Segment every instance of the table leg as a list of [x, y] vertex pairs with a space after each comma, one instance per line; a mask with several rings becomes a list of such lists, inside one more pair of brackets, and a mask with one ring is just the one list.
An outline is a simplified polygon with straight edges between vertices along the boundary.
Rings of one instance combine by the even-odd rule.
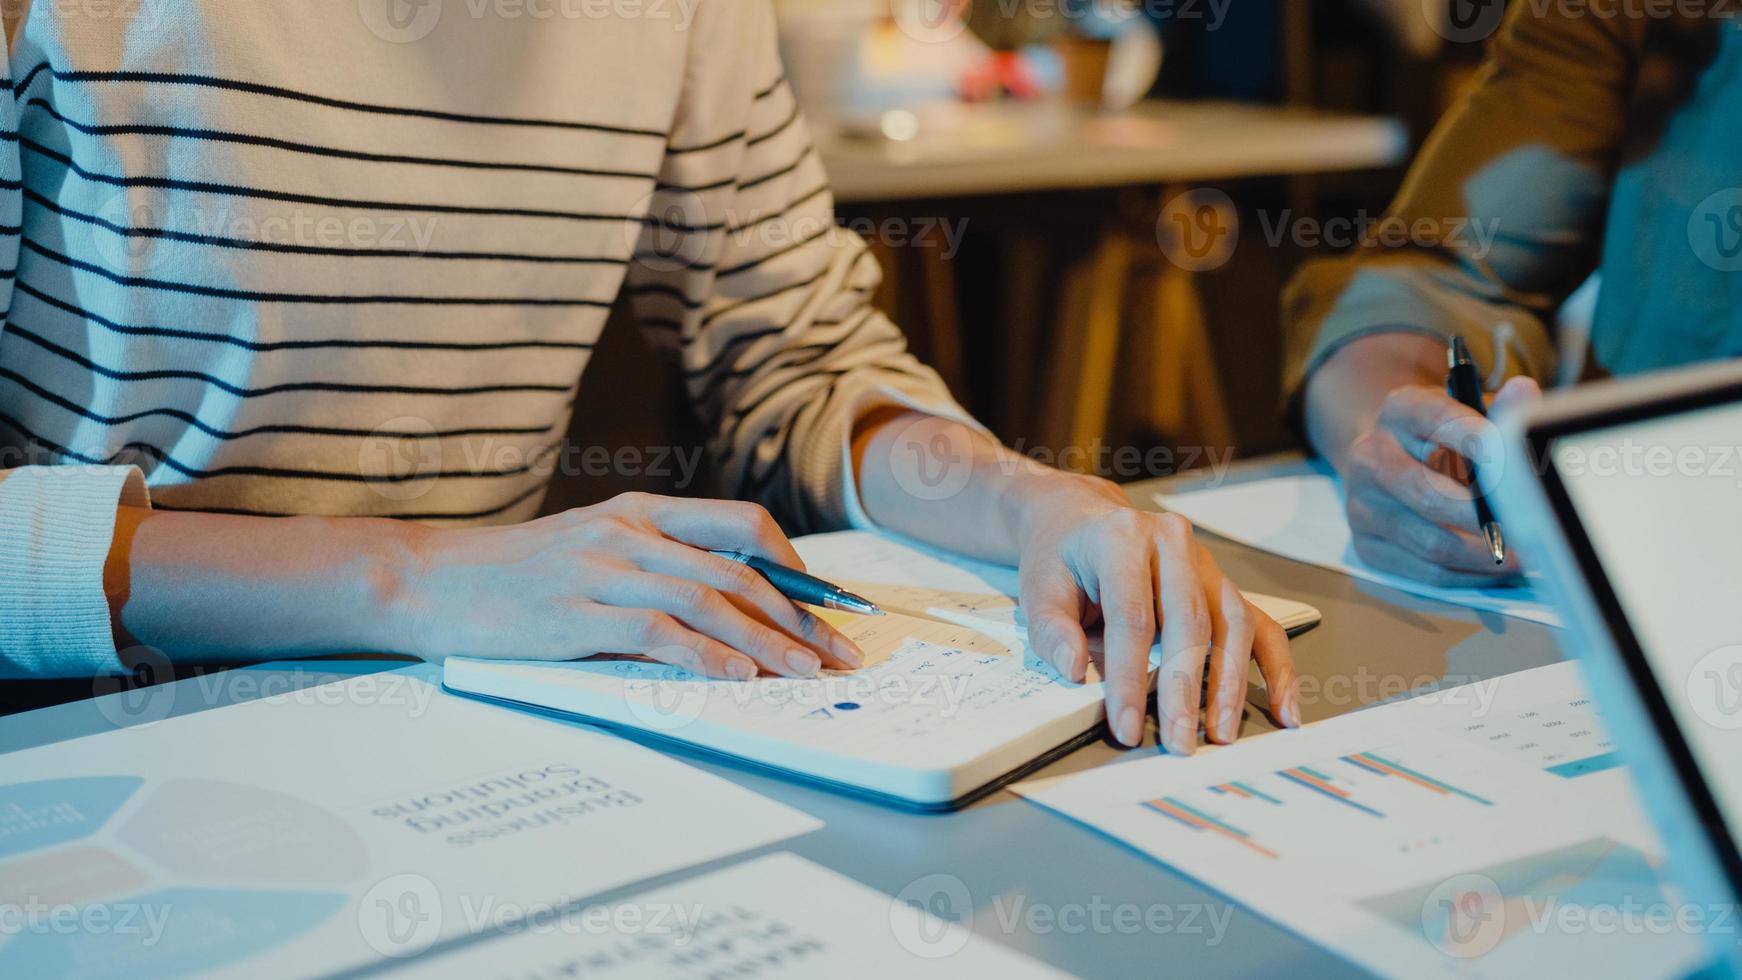
[[1122, 329], [1123, 299], [1134, 256], [1128, 239], [1111, 227], [1102, 233], [1089, 255], [1069, 265], [1062, 284], [1057, 346], [1042, 395], [1047, 410], [1040, 426], [1042, 445], [1055, 452], [1061, 465], [1084, 472], [1092, 468], [1086, 450], [1107, 437]]

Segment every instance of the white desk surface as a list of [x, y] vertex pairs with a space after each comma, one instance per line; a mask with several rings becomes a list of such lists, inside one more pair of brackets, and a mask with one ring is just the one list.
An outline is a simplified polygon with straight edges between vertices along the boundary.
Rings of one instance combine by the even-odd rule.
[[921, 131], [913, 141], [896, 142], [833, 131], [818, 134], [818, 146], [838, 201], [860, 202], [1220, 180], [1256, 176], [1294, 175], [1385, 167], [1404, 161], [1409, 141], [1402, 123], [1386, 117], [1332, 115], [1273, 107], [1228, 103], [1149, 102], [1117, 114], [1095, 114], [1055, 104], [989, 104], [938, 107], [920, 112]]

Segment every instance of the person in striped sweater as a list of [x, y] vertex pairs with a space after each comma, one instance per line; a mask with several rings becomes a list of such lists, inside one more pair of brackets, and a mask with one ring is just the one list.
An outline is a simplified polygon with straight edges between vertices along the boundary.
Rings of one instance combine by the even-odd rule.
[[[126, 670], [135, 647], [165, 649], [186, 663], [358, 651], [570, 660], [604, 652], [646, 653], [713, 676], [805, 675], [861, 662], [850, 641], [711, 549], [736, 549], [799, 565], [770, 508], [794, 531], [872, 525], [978, 557], [1020, 565], [1024, 601], [1037, 650], [1068, 677], [1085, 676], [1088, 625], [1104, 620], [1109, 720], [1126, 744], [1142, 741], [1147, 651], [1160, 637], [1162, 741], [1175, 752], [1195, 746], [1204, 671], [1212, 687], [1206, 731], [1219, 742], [1235, 737], [1251, 659], [1264, 670], [1278, 717], [1298, 723], [1298, 697], [1285, 634], [1227, 582], [1181, 518], [1137, 512], [1111, 483], [1043, 469], [998, 445], [906, 350], [899, 330], [868, 303], [879, 274], [862, 241], [834, 227], [826, 178], [782, 72], [767, 0], [716, 0], [565, 7], [352, 0], [247, 5], [228, 0], [81, 4], [8, 7], [0, 115], [0, 677], [81, 676]], [[618, 294], [626, 294], [650, 338], [678, 359], [734, 502], [634, 496], [535, 520], [591, 349]]]

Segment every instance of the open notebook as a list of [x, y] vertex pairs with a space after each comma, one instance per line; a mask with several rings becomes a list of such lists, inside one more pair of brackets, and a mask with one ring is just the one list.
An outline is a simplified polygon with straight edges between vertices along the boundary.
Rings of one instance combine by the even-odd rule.
[[[707, 679], [644, 659], [601, 659], [559, 664], [452, 659], [445, 666], [445, 685], [452, 690], [579, 717], [643, 740], [683, 746], [814, 781], [894, 805], [924, 809], [956, 809], [1093, 738], [1105, 717], [1099, 681], [1074, 686], [1029, 653], [1016, 600], [1016, 573], [1009, 568], [974, 562], [871, 533], [841, 532], [794, 541], [811, 572], [877, 602], [888, 614], [879, 618], [820, 611], [861, 646], [868, 658], [864, 668], [805, 679], [766, 677], [744, 682]], [[1254, 595], [1252, 599], [1293, 633], [1310, 626], [1320, 617], [1311, 606]]]

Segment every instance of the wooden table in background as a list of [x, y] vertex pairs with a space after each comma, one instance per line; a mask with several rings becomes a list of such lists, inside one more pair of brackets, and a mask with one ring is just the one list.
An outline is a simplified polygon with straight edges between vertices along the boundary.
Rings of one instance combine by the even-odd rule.
[[[913, 203], [948, 198], [1108, 188], [1133, 188], [1120, 214], [1104, 217], [1093, 247], [1049, 264], [1055, 246], [1043, 233], [1014, 230], [1007, 237], [1006, 287], [1017, 297], [1007, 335], [1017, 344], [1049, 343], [1051, 350], [1024, 352], [1044, 366], [1037, 379], [1011, 377], [1002, 396], [1002, 409], [1031, 410], [1036, 443], [1047, 448], [1087, 447], [1108, 434], [1114, 381], [1122, 364], [1144, 372], [1139, 413], [1151, 427], [1198, 446], [1229, 447], [1233, 443], [1226, 397], [1219, 383], [1206, 321], [1191, 272], [1167, 258], [1158, 243], [1157, 218], [1166, 203], [1194, 185], [1253, 177], [1306, 175], [1387, 167], [1402, 162], [1409, 146], [1401, 124], [1388, 118], [1331, 115], [1243, 104], [1154, 102], [1115, 114], [1091, 113], [1059, 105], [1021, 103], [942, 107], [921, 113], [919, 136], [905, 143], [838, 133], [821, 137], [818, 144], [838, 201], [893, 215]], [[892, 280], [908, 284], [908, 326], [928, 356], [959, 392], [968, 367], [956, 311], [954, 272], [936, 248], [897, 249], [873, 243]], [[1064, 270], [1050, 324], [1038, 311], [1037, 279], [1056, 264]]]

